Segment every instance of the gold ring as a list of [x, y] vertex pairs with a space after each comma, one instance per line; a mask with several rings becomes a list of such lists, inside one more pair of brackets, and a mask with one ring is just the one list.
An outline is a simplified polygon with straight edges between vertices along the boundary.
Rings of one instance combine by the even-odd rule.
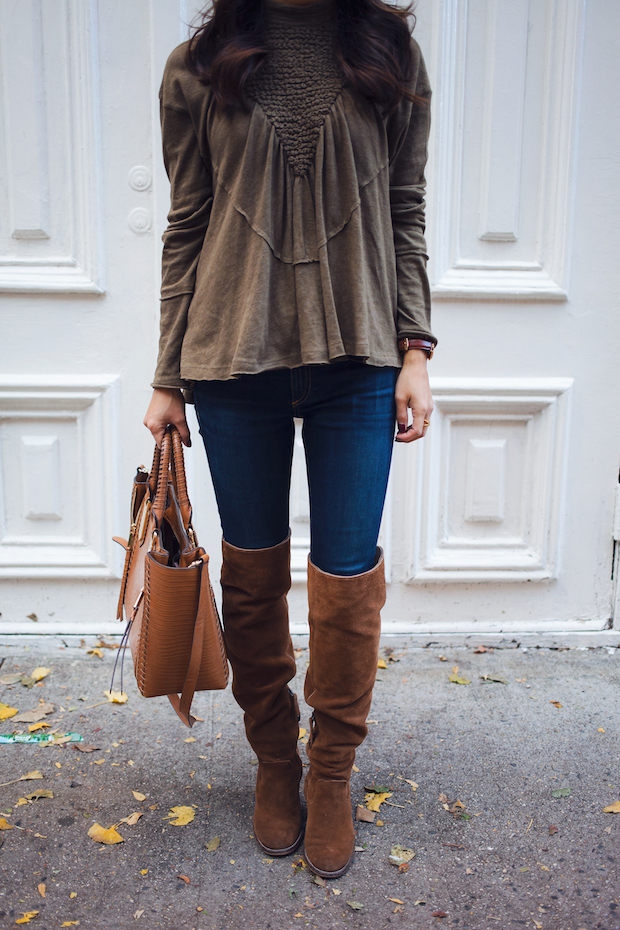
[[425, 418], [423, 422], [424, 426], [429, 426], [430, 424], [430, 420], [426, 419]]

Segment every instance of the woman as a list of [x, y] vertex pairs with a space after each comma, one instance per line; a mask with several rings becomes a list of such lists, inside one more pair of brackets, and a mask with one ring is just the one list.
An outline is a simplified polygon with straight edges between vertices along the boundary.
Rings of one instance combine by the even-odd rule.
[[433, 350], [424, 235], [424, 181], [430, 93], [421, 53], [409, 33], [406, 13], [377, 0], [215, 0], [213, 11], [190, 41], [176, 48], [167, 62], [160, 94], [165, 163], [171, 184], [171, 208], [164, 240], [160, 352], [146, 424], [159, 444], [167, 423], [175, 424], [189, 446], [183, 396], [194, 402], [214, 484], [223, 529], [222, 612], [235, 698], [244, 711], [247, 737], [259, 760], [253, 830], [260, 847], [274, 857], [294, 852], [303, 837], [299, 787], [303, 767], [297, 750], [299, 709], [288, 683], [296, 673], [285, 599], [290, 586], [289, 492], [295, 416], [302, 417], [310, 496], [311, 546], [308, 568], [310, 659], [304, 695], [312, 710], [304, 792], [306, 800], [305, 858], [315, 874], [337, 877], [349, 867], [355, 846], [349, 783], [356, 747], [363, 742], [377, 664], [381, 608], [385, 602], [384, 558], [377, 544], [397, 418], [399, 443], [423, 437], [433, 408], [425, 365]]

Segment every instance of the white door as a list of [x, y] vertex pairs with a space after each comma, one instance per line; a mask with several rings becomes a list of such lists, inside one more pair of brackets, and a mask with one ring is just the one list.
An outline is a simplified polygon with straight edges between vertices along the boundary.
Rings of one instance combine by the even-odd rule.
[[[611, 90], [620, 85], [613, 37], [619, 33], [620, 7], [612, 0], [594, 5], [575, 0], [419, 0], [417, 35], [425, 55], [434, 89], [428, 208], [435, 330], [441, 342], [431, 367], [437, 409], [426, 441], [396, 450], [382, 533], [391, 584], [383, 621], [387, 631], [433, 634], [590, 631], [609, 638], [612, 609], [613, 506], [620, 456], [617, 284], [613, 275], [620, 180], [615, 165], [620, 139]], [[2, 87], [0, 134], [2, 162], [0, 285], [2, 290], [0, 562], [1, 631], [113, 631], [120, 558], [109, 538], [125, 534], [132, 470], [151, 456], [151, 441], [141, 425], [156, 353], [159, 261], [168, 195], [160, 154], [157, 93], [167, 53], [184, 38], [195, 10], [182, 0], [90, 0], [19, 0], [0, 4]], [[219, 525], [195, 421], [193, 450], [187, 457], [200, 540], [211, 553], [213, 579], [219, 574]], [[304, 629], [307, 503], [301, 447], [297, 447], [292, 501], [295, 582], [291, 600], [294, 629]]]

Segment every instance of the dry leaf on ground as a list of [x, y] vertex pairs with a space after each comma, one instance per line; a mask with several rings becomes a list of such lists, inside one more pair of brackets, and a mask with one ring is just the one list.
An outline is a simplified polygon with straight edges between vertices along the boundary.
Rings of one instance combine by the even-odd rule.
[[620, 813], [620, 800], [613, 803], [607, 807], [603, 809], [603, 812], [608, 813]]
[[480, 678], [485, 681], [495, 682], [500, 683], [507, 685], [508, 684], [508, 680], [498, 675], [493, 675], [486, 673], [482, 675], [481, 674]]
[[44, 721], [40, 721], [35, 723], [29, 724], [28, 729], [30, 733], [38, 731], [45, 728], [50, 728], [51, 724]]
[[396, 844], [391, 847], [389, 858], [390, 863], [395, 866], [400, 866], [410, 861], [415, 856], [415, 852], [411, 849], [405, 848], [398, 844]]
[[7, 704], [3, 703], [0, 703], [0, 720], [8, 719], [14, 716], [18, 713], [18, 709], [11, 707]]
[[23, 712], [16, 716], [12, 723], [22, 722], [33, 723], [40, 721], [46, 716], [54, 712], [54, 704], [52, 703], [40, 702], [38, 706], [29, 711]]
[[219, 848], [221, 840], [219, 836], [217, 836], [205, 843], [205, 848], [209, 851], [214, 851]]
[[10, 825], [4, 817], [0, 817], [0, 831], [6, 830], [10, 830], [14, 828], [14, 825]]
[[52, 791], [47, 789], [42, 789], [25, 795], [26, 800], [37, 800], [45, 798], [53, 798], [54, 796]]
[[419, 786], [419, 784], [413, 780], [405, 778], [401, 776], [397, 776], [399, 779], [404, 781], [408, 784], [409, 784], [413, 791], [416, 791]]
[[102, 693], [107, 697], [109, 702], [120, 704], [126, 703], [128, 699], [128, 695], [124, 692], [117, 691], [113, 690], [107, 690]]
[[371, 811], [361, 805], [358, 804], [356, 810], [356, 820], [364, 822], [374, 823], [376, 816], [376, 812]]
[[448, 914], [442, 910], [439, 910], [432, 913], [432, 916], [438, 918], [444, 918], [448, 917]]
[[347, 904], [354, 910], [360, 910], [364, 908], [364, 906], [362, 903], [354, 901], [347, 901]]
[[18, 778], [13, 780], [6, 783], [0, 784], [0, 787], [4, 787], [9, 785], [14, 784], [20, 781], [27, 780], [41, 779], [45, 776], [38, 770], [33, 770]]
[[467, 679], [460, 677], [455, 673], [449, 676], [449, 681], [456, 684], [461, 685], [468, 685], [472, 681]]
[[553, 700], [549, 702], [555, 706], [555, 707], [559, 709], [562, 708], [563, 705], [558, 701], [553, 701]]
[[43, 898], [45, 898], [46, 892], [46, 887], [45, 883], [41, 882], [38, 886], [38, 890], [40, 894]]
[[87, 650], [87, 655], [92, 655], [102, 659], [104, 658], [104, 654], [102, 649], [97, 647], [96, 647], [89, 650]]
[[138, 821], [144, 814], [141, 812], [135, 812], [125, 818], [121, 818], [120, 823], [126, 823], [129, 825], [135, 825]]
[[22, 912], [23, 916], [15, 921], [16, 924], [24, 924], [28, 922], [38, 915], [40, 911], [36, 910], [34, 911], [26, 912]]
[[96, 822], [88, 829], [88, 835], [94, 842], [98, 842], [107, 845], [112, 845], [124, 842], [124, 839], [119, 835], [114, 826], [106, 829]]
[[63, 927], [67, 927], [80, 925], [79, 924], [79, 920], [75, 920], [77, 921], [65, 921], [59, 926]]
[[169, 819], [170, 824], [178, 826], [186, 825], [192, 822], [195, 816], [195, 811], [193, 808], [186, 806], [177, 806], [170, 808], [169, 814], [162, 819]]
[[365, 794], [366, 807], [369, 811], [380, 812], [380, 805], [388, 798], [392, 796], [392, 792], [383, 792], [381, 793], [369, 793]]
[[74, 750], [81, 752], [86, 753], [94, 752], [99, 750], [99, 747], [90, 744], [74, 743], [71, 748]]
[[142, 802], [146, 799], [146, 795], [140, 792], [133, 790], [132, 791], [133, 796], [136, 800]]
[[52, 669], [43, 667], [36, 667], [31, 673], [30, 677], [34, 679], [35, 681], [39, 681], [46, 677], [51, 673]]
[[185, 882], [187, 885], [191, 884], [190, 878], [188, 876], [180, 874], [180, 875], [175, 876]]
[[572, 790], [569, 786], [568, 787], [556, 789], [552, 791], [552, 796], [555, 798], [568, 797], [572, 792]]
[[386, 661], [382, 658], [378, 658], [377, 668], [380, 669], [387, 669], [387, 665]]

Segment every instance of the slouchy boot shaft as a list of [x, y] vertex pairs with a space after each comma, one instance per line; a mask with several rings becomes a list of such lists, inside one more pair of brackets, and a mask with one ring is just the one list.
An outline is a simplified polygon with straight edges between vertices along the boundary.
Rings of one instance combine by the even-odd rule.
[[321, 571], [309, 560], [308, 581], [310, 637], [310, 659], [305, 685], [305, 699], [313, 708], [308, 755], [311, 765], [303, 786], [308, 809], [305, 839], [305, 858], [311, 870], [324, 877], [334, 878], [346, 872], [353, 858], [355, 842], [350, 793], [350, 776], [356, 750], [367, 734], [366, 720], [370, 707], [376, 673], [380, 631], [380, 610], [386, 600], [383, 555], [379, 548], [376, 565], [367, 572], [352, 576], [337, 576]]
[[286, 595], [290, 587], [290, 536], [280, 544], [266, 549], [240, 549], [223, 541], [222, 581], [224, 634], [228, 656], [233, 672], [232, 692], [243, 711], [247, 737], [259, 760], [255, 795], [256, 799], [253, 822], [256, 840], [263, 850], [272, 855], [281, 856], [290, 853], [299, 845], [303, 834], [299, 789], [302, 767], [297, 747], [299, 727], [299, 711], [297, 699], [287, 686], [295, 673], [295, 659], [290, 635]]

